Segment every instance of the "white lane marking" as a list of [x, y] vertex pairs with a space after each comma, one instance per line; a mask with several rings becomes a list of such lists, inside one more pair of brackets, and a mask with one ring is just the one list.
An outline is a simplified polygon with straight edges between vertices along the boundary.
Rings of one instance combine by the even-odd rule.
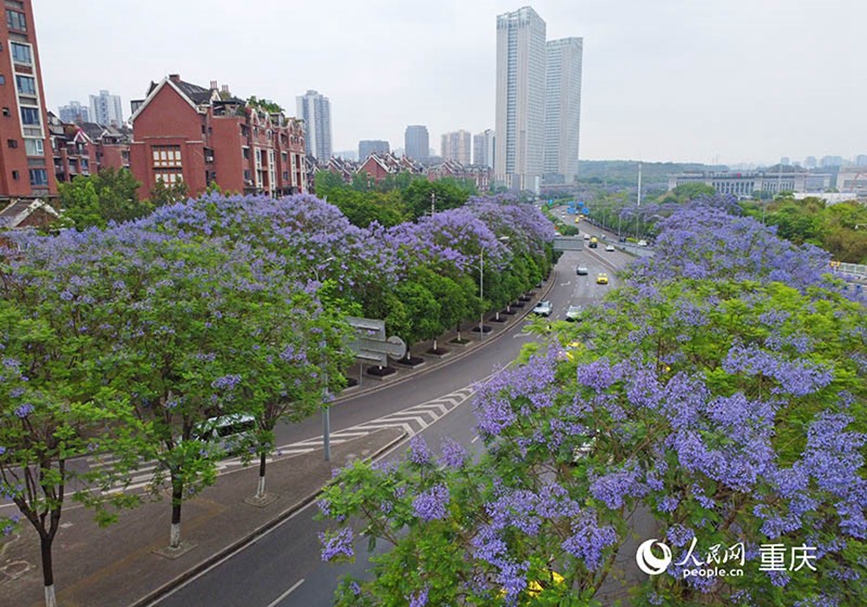
[[473, 444], [478, 441], [480, 437], [478, 435], [471, 440], [471, 444]]
[[270, 604], [266, 607], [274, 607], [277, 605], [285, 598], [300, 586], [304, 583], [305, 579], [302, 578]]

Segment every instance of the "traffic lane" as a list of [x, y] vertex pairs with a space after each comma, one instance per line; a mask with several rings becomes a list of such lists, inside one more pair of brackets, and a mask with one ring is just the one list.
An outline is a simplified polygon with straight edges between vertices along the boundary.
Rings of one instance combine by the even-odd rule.
[[[267, 604], [267, 607], [309, 607], [328, 606], [333, 604], [333, 597], [342, 576], [349, 575], [362, 579], [372, 579], [370, 557], [376, 554], [382, 554], [392, 548], [387, 541], [378, 541], [372, 554], [367, 551], [368, 543], [367, 539], [360, 539], [355, 543], [356, 562], [352, 564], [332, 565], [323, 563], [314, 571], [310, 572], [303, 578], [304, 582], [279, 602], [273, 605]], [[483, 449], [483, 442], [479, 440], [476, 430], [476, 421], [472, 404], [474, 397], [421, 433], [428, 445], [436, 455], [440, 455], [442, 441], [447, 437], [457, 441], [465, 447], [470, 455], [477, 459]], [[406, 449], [405, 445], [386, 455], [384, 461], [398, 461], [403, 458]], [[288, 590], [296, 583], [290, 580], [281, 584]], [[273, 593], [279, 595], [274, 588]]]

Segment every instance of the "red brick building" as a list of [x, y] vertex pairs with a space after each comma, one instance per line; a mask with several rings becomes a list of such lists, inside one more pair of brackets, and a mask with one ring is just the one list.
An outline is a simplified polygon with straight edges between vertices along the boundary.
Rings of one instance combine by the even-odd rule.
[[365, 173], [377, 183], [383, 180], [387, 175], [395, 175], [402, 172], [409, 172], [415, 174], [423, 174], [423, 167], [419, 164], [405, 156], [398, 157], [389, 152], [383, 153], [376, 153], [369, 155], [367, 159], [360, 163], [356, 171], [358, 173]]
[[48, 127], [48, 121], [31, 0], [4, 0], [5, 19], [0, 22], [0, 199], [47, 196], [57, 194]]
[[428, 168], [426, 172], [428, 179], [432, 181], [445, 178], [453, 178], [459, 180], [468, 180], [474, 182], [479, 192], [487, 192], [490, 188], [491, 170], [489, 167], [481, 165], [473, 165], [465, 166], [454, 160], [447, 160], [442, 163]]
[[136, 178], [143, 183], [139, 196], [146, 199], [159, 179], [169, 185], [183, 181], [187, 185], [190, 196], [200, 195], [212, 182], [227, 192], [257, 193], [273, 196], [307, 191], [307, 178], [304, 160], [305, 146], [302, 123], [298, 120], [250, 106], [244, 101], [229, 95], [227, 89], [219, 90], [215, 81], [207, 89], [181, 80], [178, 75], [171, 75], [160, 82], [151, 84], [146, 99], [139, 103], [131, 119], [133, 126], [133, 139], [130, 145], [130, 167]]

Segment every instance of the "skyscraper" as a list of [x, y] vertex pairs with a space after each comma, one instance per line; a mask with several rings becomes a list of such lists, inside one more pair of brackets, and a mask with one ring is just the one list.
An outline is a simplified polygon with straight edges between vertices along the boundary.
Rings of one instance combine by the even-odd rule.
[[304, 119], [307, 151], [319, 161], [326, 162], [332, 157], [332, 135], [330, 102], [328, 98], [313, 90], [308, 90], [305, 94], [296, 98], [298, 118]]
[[5, 21], [0, 20], [0, 53], [5, 63], [0, 88], [0, 104], [2, 108], [3, 140], [0, 149], [0, 198], [34, 197], [56, 193], [56, 181], [48, 129], [48, 116], [46, 108], [31, 0], [21, 0], [6, 3]]
[[406, 127], [405, 134], [405, 155], [410, 158], [417, 160], [429, 157], [429, 133], [427, 127], [422, 125], [411, 125]]
[[471, 135], [468, 131], [462, 130], [448, 133], [442, 135], [441, 156], [446, 160], [453, 160], [465, 165], [469, 165], [471, 161]]
[[473, 136], [473, 164], [493, 168], [494, 164], [494, 153], [495, 139], [493, 129], [486, 129], [485, 131]]
[[386, 153], [390, 152], [390, 147], [388, 142], [383, 140], [359, 140], [358, 159], [360, 162], [364, 162], [370, 154], [377, 153]]
[[70, 101], [68, 105], [62, 106], [59, 107], [59, 117], [62, 122], [69, 123], [90, 122], [89, 110], [87, 106], [82, 106], [78, 101]]
[[547, 42], [545, 157], [544, 171], [547, 182], [571, 184], [575, 181], [578, 171], [582, 63], [583, 38], [571, 37]]
[[494, 181], [511, 189], [536, 189], [544, 167], [545, 130], [546, 58], [546, 24], [531, 7], [525, 7], [497, 16], [496, 135]]
[[123, 118], [121, 100], [119, 96], [109, 94], [108, 90], [101, 90], [99, 95], [90, 95], [90, 117], [95, 122], [107, 126], [112, 125], [118, 127], [123, 126]]

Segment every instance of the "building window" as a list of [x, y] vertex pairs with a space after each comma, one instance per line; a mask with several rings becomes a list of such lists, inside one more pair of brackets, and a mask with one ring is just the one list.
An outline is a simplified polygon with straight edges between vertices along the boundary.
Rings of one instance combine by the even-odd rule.
[[7, 143], [8, 148], [12, 149], [16, 149], [18, 146], [18, 141], [15, 139], [9, 139], [8, 138]]
[[6, 81], [5, 79], [5, 75], [0, 74], [0, 85], [5, 85]]
[[16, 63], [28, 65], [32, 65], [32, 55], [30, 46], [26, 44], [14, 42], [10, 42], [12, 52], [13, 60]]
[[13, 170], [12, 173], [12, 179], [16, 181], [20, 180], [19, 179], [19, 171], [17, 170]]
[[180, 146], [152, 146], [153, 164], [154, 167], [169, 167], [178, 168], [182, 167], [181, 152]]
[[19, 93], [25, 95], [36, 95], [35, 78], [28, 76], [16, 75], [17, 88]]
[[48, 180], [47, 173], [46, 169], [29, 169], [30, 182], [31, 186], [43, 186], [48, 185]]
[[44, 156], [44, 143], [42, 139], [34, 139], [26, 138], [25, 141], [25, 147], [27, 156]]
[[243, 158], [249, 160], [250, 156], [249, 149], [248, 147], [244, 147], [243, 146], [242, 151]]
[[39, 108], [23, 107], [21, 109], [21, 114], [22, 124], [26, 125], [37, 126], [41, 125], [39, 113], [40, 114]]
[[8, 107], [3, 107], [2, 110], [2, 115], [6, 117], [9, 117], [10, 115], [10, 111]]
[[155, 181], [161, 181], [168, 185], [175, 185], [184, 181], [182, 172], [176, 169], [155, 169]]
[[6, 10], [7, 25], [9, 29], [16, 30], [23, 32], [27, 31], [25, 14], [11, 10]]

